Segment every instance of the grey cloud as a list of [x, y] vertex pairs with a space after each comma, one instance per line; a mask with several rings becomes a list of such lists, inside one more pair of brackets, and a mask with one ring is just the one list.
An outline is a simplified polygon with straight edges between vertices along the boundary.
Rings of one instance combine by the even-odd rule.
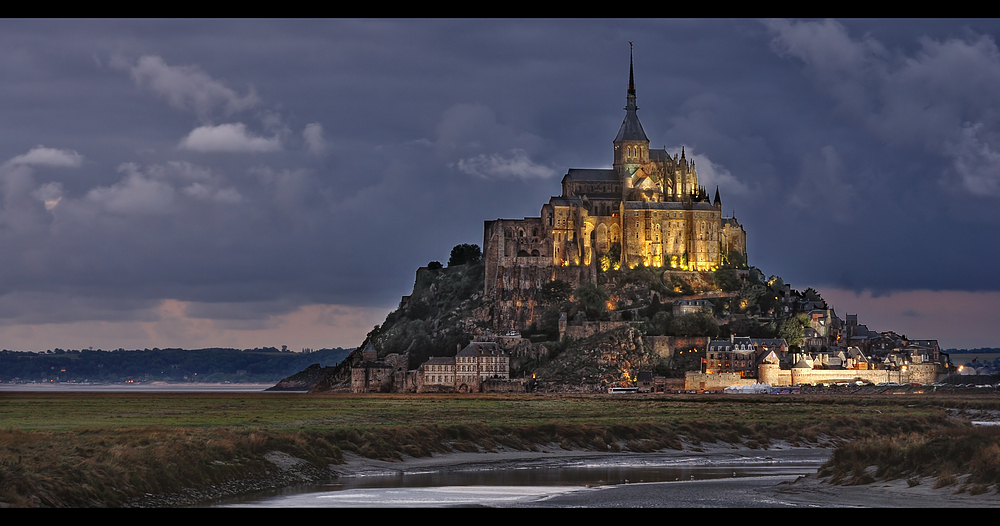
[[485, 104], [462, 103], [451, 106], [443, 114], [437, 127], [438, 139], [437, 145], [440, 154], [452, 160], [455, 156], [464, 157], [464, 154], [471, 153], [507, 151], [517, 149], [531, 153], [543, 147], [545, 141], [536, 135], [525, 131], [518, 132], [510, 126], [498, 122], [495, 111]]
[[251, 108], [259, 104], [260, 100], [251, 87], [246, 95], [242, 96], [194, 66], [171, 66], [166, 64], [161, 57], [153, 55], [147, 55], [139, 58], [135, 65], [130, 68], [131, 76], [136, 83], [167, 99], [169, 104], [178, 109], [194, 111], [202, 121], [209, 120], [213, 111], [221, 107], [225, 116]]
[[466, 159], [460, 159], [457, 164], [458, 170], [468, 174], [483, 178], [547, 178], [555, 176], [558, 172], [552, 168], [534, 163], [523, 149], [511, 149], [507, 155], [495, 154], [488, 155], [483, 154]]
[[160, 215], [172, 212], [176, 193], [173, 187], [167, 183], [148, 178], [141, 174], [133, 164], [125, 164], [118, 170], [127, 174], [123, 180], [108, 187], [100, 187], [90, 190], [86, 196], [86, 200], [97, 204], [110, 213], [125, 215]]
[[793, 206], [801, 210], [807, 211], [814, 216], [830, 217], [841, 223], [850, 223], [855, 216], [855, 204], [859, 198], [853, 185], [844, 178], [844, 166], [840, 156], [834, 147], [828, 145], [821, 148], [819, 152], [805, 156], [800, 179], [790, 194], [788, 202]]
[[[709, 193], [717, 186], [724, 192], [723, 199], [727, 196], [746, 196], [754, 192], [747, 183], [734, 175], [725, 167], [713, 162], [707, 155], [696, 153], [688, 148], [685, 152], [687, 158], [693, 161], [699, 178], [699, 184], [705, 186]], [[680, 151], [683, 147], [678, 146], [666, 149], [668, 153], [674, 154]]]
[[232, 123], [213, 126], [207, 125], [196, 128], [178, 143], [180, 148], [199, 152], [274, 152], [281, 149], [281, 142], [278, 136], [268, 138], [256, 136], [247, 131], [245, 123]]
[[967, 123], [963, 127], [960, 135], [946, 144], [946, 149], [954, 158], [954, 169], [962, 185], [974, 194], [990, 196], [1000, 195], [1000, 138], [994, 130], [986, 131], [982, 123]]
[[119, 298], [95, 297], [49, 291], [14, 291], [0, 295], [0, 325], [25, 324], [43, 324], [82, 321], [154, 321], [158, 319], [155, 309], [160, 300], [123, 299]]
[[[802, 60], [843, 109], [867, 126], [868, 130], [881, 140], [903, 147], [926, 147], [950, 160], [952, 168], [969, 192], [982, 195], [1000, 195], [1000, 188], [989, 171], [997, 166], [996, 150], [1000, 150], [1000, 112], [1000, 93], [995, 88], [1000, 82], [1000, 53], [993, 38], [987, 35], [972, 35], [962, 39], [952, 38], [937, 40], [925, 36], [918, 39], [920, 48], [914, 53], [891, 52], [869, 35], [856, 39], [850, 37], [846, 28], [835, 21], [801, 22], [774, 21], [767, 24], [775, 36], [773, 43], [779, 53]], [[949, 179], [950, 172], [939, 174], [942, 181]]]
[[323, 129], [321, 123], [310, 123], [303, 129], [303, 137], [306, 142], [308, 153], [315, 155], [322, 155], [327, 152], [328, 147], [327, 143], [323, 136]]
[[[1000, 280], [978, 267], [997, 258], [997, 248], [982, 241], [981, 227], [997, 220], [997, 116], [995, 21], [887, 21], [799, 22], [622, 20], [618, 21], [342, 21], [282, 20], [126, 21], [0, 21], [0, 71], [0, 137], [0, 293], [46, 293], [24, 303], [23, 319], [63, 321], [87, 317], [53, 306], [67, 298], [87, 298], [109, 318], [116, 317], [112, 302], [199, 302], [177, 330], [190, 331], [208, 318], [250, 326], [300, 305], [319, 303], [392, 309], [413, 284], [413, 268], [446, 257], [456, 243], [481, 243], [483, 220], [537, 215], [567, 169], [611, 166], [611, 141], [622, 120], [628, 69], [628, 40], [635, 40], [635, 68], [641, 120], [654, 146], [685, 145], [705, 185], [719, 185], [727, 212], [735, 208], [748, 232], [750, 262], [801, 287], [834, 283], [857, 289], [954, 288], [999, 290]], [[842, 227], [825, 245], [808, 242], [824, 224]], [[117, 70], [94, 64], [93, 55], [143, 57], [113, 61]]]
[[64, 193], [63, 187], [60, 183], [54, 182], [50, 182], [44, 184], [32, 193], [31, 195], [42, 201], [46, 209], [51, 211], [62, 200]]
[[10, 165], [31, 165], [57, 167], [69, 167], [76, 168], [81, 166], [83, 162], [83, 156], [72, 150], [49, 148], [39, 145], [24, 154], [16, 156], [4, 163]]

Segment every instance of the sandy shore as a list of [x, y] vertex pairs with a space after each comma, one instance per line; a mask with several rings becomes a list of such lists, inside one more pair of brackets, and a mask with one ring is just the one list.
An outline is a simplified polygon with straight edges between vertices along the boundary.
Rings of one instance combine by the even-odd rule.
[[462, 470], [489, 469], [493, 470], [517, 467], [556, 467], [569, 461], [585, 459], [619, 459], [624, 463], [632, 459], [706, 458], [714, 461], [739, 460], [770, 457], [778, 461], [800, 461], [816, 459], [824, 462], [832, 452], [831, 448], [819, 447], [815, 448], [793, 447], [786, 444], [778, 444], [766, 450], [720, 444], [702, 445], [698, 447], [688, 446], [683, 450], [664, 450], [653, 453], [603, 453], [590, 450], [564, 450], [557, 443], [540, 448], [536, 452], [499, 448], [495, 452], [473, 453], [456, 452], [419, 458], [405, 457], [400, 461], [385, 461], [370, 459], [345, 451], [345, 464], [329, 467], [339, 477], [350, 477], [380, 475], [390, 475], [429, 470], [444, 472]]
[[[600, 453], [592, 451], [567, 451], [554, 444], [537, 452], [506, 450], [488, 453], [453, 453], [424, 458], [406, 458], [401, 461], [391, 462], [368, 459], [352, 454], [345, 455], [346, 464], [331, 467], [338, 477], [361, 477], [371, 475], [388, 475], [429, 471], [442, 472], [478, 470], [497, 470], [530, 467], [556, 467], [567, 462], [585, 459], [619, 460], [625, 463], [637, 459], [704, 458], [716, 462], [733, 462], [758, 460], [769, 458], [776, 462], [794, 462], [823, 461], [833, 452], [833, 447], [794, 447], [776, 442], [767, 450], [757, 450], [725, 444], [703, 445], [697, 448], [688, 446], [682, 451], [667, 450], [655, 453]], [[827, 484], [813, 474], [793, 480], [763, 477], [752, 483], [746, 479], [743, 491], [759, 497], [750, 497], [765, 506], [820, 507], [886, 507], [897, 508], [940, 507], [1000, 507], [1000, 497], [994, 487], [982, 495], [971, 495], [966, 491], [958, 493], [963, 483], [944, 488], [934, 489], [934, 478], [925, 478], [912, 488], [906, 480], [883, 481], [861, 486], [838, 486]], [[685, 490], [711, 492], [727, 485], [740, 484], [737, 480], [722, 481], [703, 481]], [[577, 500], [558, 498], [538, 505], [558, 506], [562, 505], [577, 506], [582, 504]], [[662, 500], [663, 505], [688, 506], [692, 502]], [[583, 506], [604, 506], [598, 500], [583, 501]], [[622, 485], [606, 487], [612, 491], [622, 491]], [[664, 486], [660, 492], [675, 491]], [[626, 506], [628, 497], [624, 496]]]
[[907, 480], [880, 481], [872, 484], [853, 486], [834, 486], [817, 479], [814, 474], [789, 484], [781, 484], [761, 490], [765, 493], [773, 497], [803, 506], [834, 507], [935, 508], [961, 507], [965, 508], [986, 507], [995, 508], [1000, 507], [1000, 498], [995, 487], [980, 495], [971, 495], [966, 491], [958, 493], [962, 487], [961, 478], [959, 484], [934, 490], [935, 478], [927, 477], [920, 479], [920, 484], [910, 487]]

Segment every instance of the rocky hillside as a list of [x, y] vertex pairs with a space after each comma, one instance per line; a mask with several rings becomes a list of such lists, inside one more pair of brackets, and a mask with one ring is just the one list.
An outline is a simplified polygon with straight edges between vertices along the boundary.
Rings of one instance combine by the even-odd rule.
[[[778, 277], [765, 280], [759, 270], [721, 269], [712, 273], [673, 272], [647, 268], [600, 271], [597, 283], [588, 282], [576, 287], [556, 279], [534, 294], [536, 322], [521, 332], [522, 339], [508, 340], [512, 377], [537, 377], [540, 382], [557, 390], [592, 390], [634, 381], [639, 371], [654, 371], [666, 377], [683, 377], [684, 372], [700, 366], [696, 357], [674, 353], [674, 344], [661, 342], [658, 350], [648, 343], [657, 337], [696, 338], [729, 336], [730, 331], [764, 337], [776, 337], [780, 324], [760, 324], [757, 316], [783, 285]], [[484, 266], [477, 252], [458, 262], [453, 258], [446, 267], [434, 262], [417, 270], [412, 294], [403, 297], [397, 310], [390, 313], [382, 324], [372, 330], [354, 353], [337, 366], [305, 371], [278, 384], [297, 387], [311, 383], [313, 392], [349, 390], [351, 366], [361, 362], [361, 351], [371, 344], [380, 360], [395, 353], [406, 360], [407, 369], [416, 369], [431, 356], [453, 356], [475, 338], [488, 337], [495, 324], [489, 298], [483, 296]], [[714, 307], [702, 312], [673, 316], [671, 303], [675, 298], [710, 297]], [[571, 337], [560, 338], [560, 318], [564, 316]], [[595, 322], [604, 322], [597, 331]]]

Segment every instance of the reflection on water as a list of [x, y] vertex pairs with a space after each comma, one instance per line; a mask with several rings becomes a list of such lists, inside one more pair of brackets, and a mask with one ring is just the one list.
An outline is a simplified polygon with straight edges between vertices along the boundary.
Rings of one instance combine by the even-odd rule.
[[736, 478], [770, 485], [814, 472], [826, 459], [827, 452], [819, 452], [790, 461], [780, 461], [763, 456], [714, 460], [702, 457], [658, 457], [654, 455], [624, 458], [615, 456], [563, 461], [536, 461], [506, 464], [501, 467], [482, 464], [475, 466], [416, 471], [402, 471], [344, 478], [333, 484], [296, 488], [283, 494], [218, 504], [224, 506], [278, 507], [417, 507], [541, 505], [545, 500], [572, 495], [586, 506], [588, 501], [587, 493], [602, 488], [640, 486], [648, 493], [649, 483], [705, 481]]

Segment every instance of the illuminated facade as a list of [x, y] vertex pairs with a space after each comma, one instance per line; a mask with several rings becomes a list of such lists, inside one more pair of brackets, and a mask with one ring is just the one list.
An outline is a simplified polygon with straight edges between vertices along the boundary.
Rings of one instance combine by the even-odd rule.
[[599, 269], [642, 266], [679, 271], [712, 271], [727, 262], [742, 264], [746, 263], [746, 232], [735, 218], [724, 218], [718, 188], [712, 201], [699, 183], [693, 160], [687, 159], [684, 150], [672, 156], [664, 149], [652, 149], [638, 118], [631, 58], [625, 118], [613, 143], [613, 167], [609, 169], [570, 169], [562, 180], [562, 195], [550, 199], [537, 218], [501, 219], [485, 222], [483, 250], [486, 261], [486, 293], [499, 291], [498, 304], [501, 318], [515, 322], [502, 324], [521, 328], [531, 317], [521, 311], [529, 299], [517, 290], [536, 290], [551, 280], [561, 279], [575, 285], [582, 281], [595, 279]]

